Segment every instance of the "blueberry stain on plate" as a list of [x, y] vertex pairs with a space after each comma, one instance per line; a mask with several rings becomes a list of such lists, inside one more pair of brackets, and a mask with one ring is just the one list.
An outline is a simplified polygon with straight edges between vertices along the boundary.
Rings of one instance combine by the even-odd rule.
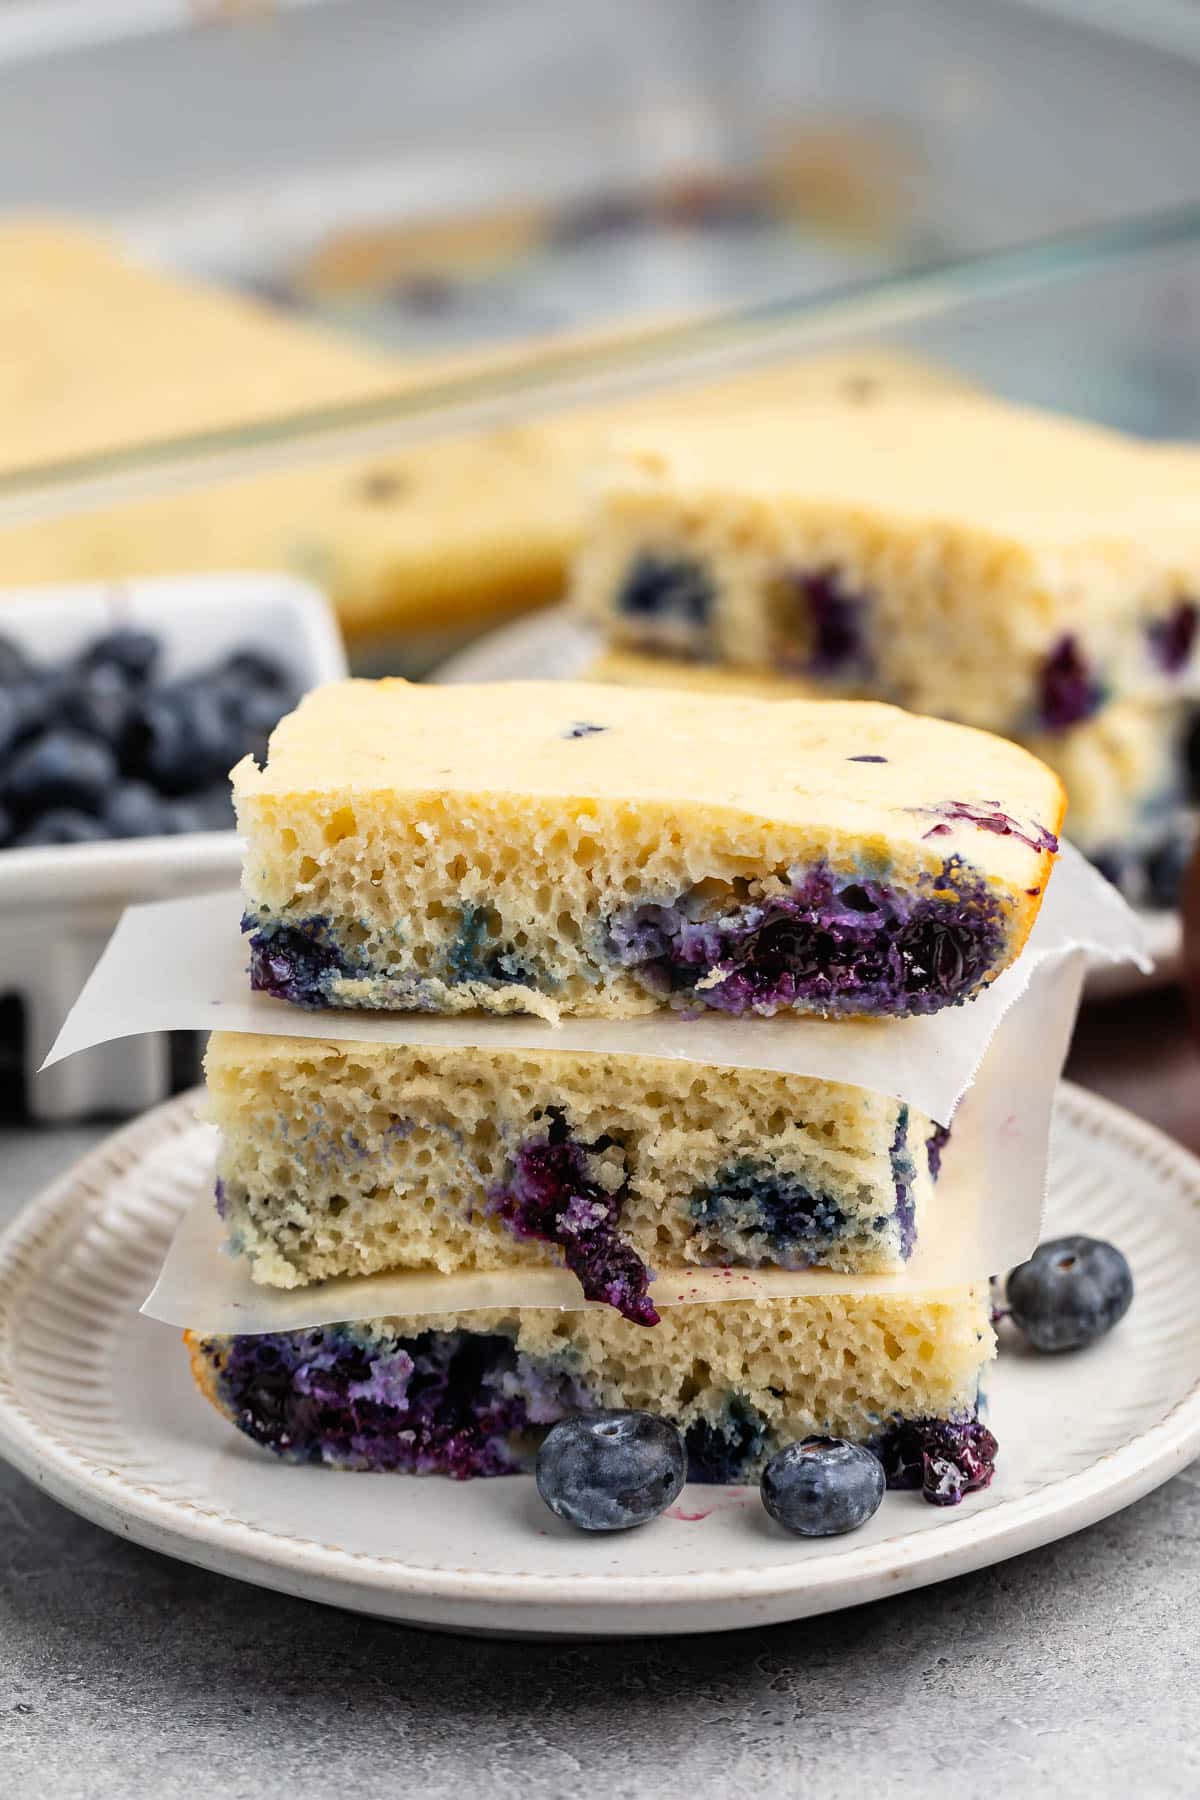
[[569, 740], [583, 738], [603, 733], [609, 729], [607, 726], [586, 722], [577, 721], [572, 723], [563, 731], [562, 736]]

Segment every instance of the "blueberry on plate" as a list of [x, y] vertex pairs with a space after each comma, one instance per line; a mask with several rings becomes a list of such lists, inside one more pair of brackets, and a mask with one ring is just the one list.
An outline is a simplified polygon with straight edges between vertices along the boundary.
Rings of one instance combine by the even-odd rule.
[[759, 1491], [766, 1511], [784, 1528], [800, 1536], [817, 1537], [840, 1535], [859, 1528], [877, 1512], [885, 1491], [885, 1472], [879, 1459], [863, 1447], [838, 1438], [812, 1435], [779, 1451], [764, 1468]]
[[1041, 1243], [1030, 1259], [1013, 1270], [1007, 1280], [1007, 1306], [1013, 1322], [1038, 1351], [1057, 1352], [1083, 1348], [1108, 1332], [1125, 1315], [1133, 1298], [1133, 1278], [1125, 1257], [1113, 1244], [1083, 1235], [1071, 1235]]
[[122, 627], [111, 630], [92, 641], [79, 658], [80, 667], [87, 669], [107, 666], [117, 670], [130, 685], [140, 686], [149, 681], [159, 660], [160, 646], [157, 636], [149, 631], [131, 627]]
[[99, 819], [75, 808], [63, 806], [48, 809], [23, 831], [10, 841], [14, 848], [74, 844], [108, 839], [109, 830]]
[[669, 1421], [642, 1411], [608, 1410], [567, 1418], [552, 1426], [538, 1453], [535, 1478], [540, 1496], [557, 1516], [584, 1531], [603, 1532], [630, 1529], [654, 1518], [679, 1495], [686, 1477], [686, 1452], [681, 1434]]
[[107, 746], [80, 733], [63, 728], [49, 731], [16, 753], [9, 764], [4, 782], [6, 802], [24, 820], [60, 806], [96, 815], [100, 812], [118, 773], [116, 757]]

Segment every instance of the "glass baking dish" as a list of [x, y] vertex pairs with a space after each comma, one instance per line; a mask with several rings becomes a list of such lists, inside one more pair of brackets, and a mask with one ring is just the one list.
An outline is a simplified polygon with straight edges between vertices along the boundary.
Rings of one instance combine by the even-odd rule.
[[[249, 406], [235, 367], [221, 370], [229, 395], [196, 426], [160, 366], [155, 429], [131, 429], [117, 393], [99, 439], [81, 437], [66, 393], [36, 456], [24, 455], [17, 425], [0, 460], [0, 583], [105, 578], [224, 566], [284, 566], [329, 589], [360, 662], [417, 671], [490, 621], [557, 596], [573, 532], [566, 491], [594, 449], [590, 432], [664, 392], [748, 377], [767, 383], [806, 356], [894, 346], [943, 363], [1001, 392], [1158, 436], [1200, 436], [1200, 211], [1188, 171], [1200, 81], [1200, 15], [1182, 3], [1125, 8], [1002, 0], [756, 0], [735, 10], [719, 0], [667, 0], [653, 8], [494, 0], [487, 7], [340, 0], [200, 10], [218, 22], [181, 28], [179, 0], [51, 2], [33, 39], [0, 45], [0, 208], [41, 208], [98, 226], [124, 257], [265, 302], [264, 318], [303, 319], [321, 341], [358, 346], [371, 375], [313, 403], [300, 391]], [[468, 528], [489, 502], [498, 513], [516, 463], [522, 506], [540, 514], [529, 544], [497, 523], [476, 557]], [[454, 556], [427, 542], [415, 577], [412, 544], [435, 512]], [[47, 49], [45, 20], [57, 13], [63, 29]]]

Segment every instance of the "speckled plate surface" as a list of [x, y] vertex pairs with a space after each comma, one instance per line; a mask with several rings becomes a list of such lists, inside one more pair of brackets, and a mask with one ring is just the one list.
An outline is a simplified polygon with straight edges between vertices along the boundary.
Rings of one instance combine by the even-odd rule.
[[[510, 623], [482, 637], [439, 667], [436, 680], [455, 683], [534, 679], [580, 679], [600, 649], [599, 639], [575, 622], [563, 608], [554, 608]], [[1114, 964], [1098, 959], [1088, 971], [1085, 996], [1094, 999], [1111, 999], [1165, 985], [1178, 978], [1182, 951], [1182, 923], [1178, 912], [1157, 910], [1141, 913], [1154, 968], [1148, 976], [1129, 963]]]
[[99, 1524], [159, 1551], [268, 1587], [396, 1620], [499, 1634], [635, 1635], [734, 1628], [816, 1614], [963, 1573], [1074, 1531], [1136, 1500], [1200, 1453], [1200, 1312], [1195, 1303], [1195, 1270], [1200, 1264], [1200, 1162], [1119, 1110], [1066, 1085], [1060, 1092], [1049, 1226], [1111, 1236], [1128, 1252], [1138, 1286], [1133, 1310], [1108, 1340], [1077, 1356], [1039, 1359], [1008, 1340], [990, 1377], [990, 1421], [1002, 1444], [995, 1484], [954, 1511], [937, 1511], [912, 1494], [891, 1494], [867, 1528], [843, 1539], [804, 1542], [788, 1538], [769, 1523], [754, 1490], [689, 1487], [668, 1514], [642, 1530], [609, 1539], [576, 1535], [543, 1510], [530, 1477], [461, 1484], [435, 1478], [352, 1475], [282, 1465], [238, 1436], [193, 1390], [177, 1333], [138, 1315], [180, 1211], [211, 1176], [212, 1131], [196, 1119], [197, 1096], [182, 1095], [119, 1132], [31, 1204], [0, 1242], [0, 1452], [56, 1498]]

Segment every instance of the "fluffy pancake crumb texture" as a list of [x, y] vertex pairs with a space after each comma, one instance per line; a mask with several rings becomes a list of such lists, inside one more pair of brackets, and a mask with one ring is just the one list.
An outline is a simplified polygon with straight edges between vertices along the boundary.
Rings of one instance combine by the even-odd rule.
[[667, 1003], [768, 1011], [775, 1003], [833, 1012], [905, 1010], [908, 1001], [793, 996], [765, 1003], [723, 983], [738, 957], [715, 925], [762, 926], [800, 900], [811, 911], [853, 887], [849, 910], [875, 911], [885, 891], [907, 907], [961, 905], [980, 926], [973, 962], [944, 979], [945, 996], [921, 996], [917, 1010], [966, 998], [1018, 955], [1044, 893], [1065, 801], [1057, 777], [1022, 749], [984, 734], [870, 703], [789, 702], [560, 683], [424, 688], [397, 681], [348, 681], [315, 691], [274, 732], [265, 770], [246, 760], [233, 773], [239, 825], [247, 843], [243, 887], [249, 924], [267, 935], [286, 925], [319, 946], [323, 992], [314, 1001], [309, 969], [263, 985], [309, 1003], [630, 1015]]
[[233, 1248], [250, 1259], [256, 1282], [288, 1288], [331, 1277], [404, 1268], [452, 1272], [563, 1260], [595, 1288], [617, 1282], [616, 1304], [629, 1304], [630, 1252], [643, 1268], [734, 1264], [830, 1267], [853, 1273], [903, 1268], [933, 1194], [928, 1148], [933, 1122], [894, 1099], [840, 1083], [639, 1056], [430, 1048], [216, 1033], [205, 1058], [210, 1116], [222, 1131], [218, 1167], [222, 1210]]
[[[542, 1428], [571, 1409], [638, 1407], [674, 1420], [684, 1432], [701, 1479], [754, 1480], [774, 1447], [817, 1431], [877, 1442], [899, 1421], [973, 1418], [982, 1371], [996, 1351], [984, 1288], [896, 1299], [823, 1297], [685, 1305], [672, 1310], [649, 1332], [604, 1309], [570, 1312], [540, 1308], [381, 1319], [267, 1340], [186, 1336], [196, 1382], [213, 1404], [243, 1430], [285, 1457], [349, 1468], [398, 1468], [466, 1474], [500, 1474], [522, 1465]], [[413, 1425], [426, 1427], [427, 1454], [413, 1455]]]

